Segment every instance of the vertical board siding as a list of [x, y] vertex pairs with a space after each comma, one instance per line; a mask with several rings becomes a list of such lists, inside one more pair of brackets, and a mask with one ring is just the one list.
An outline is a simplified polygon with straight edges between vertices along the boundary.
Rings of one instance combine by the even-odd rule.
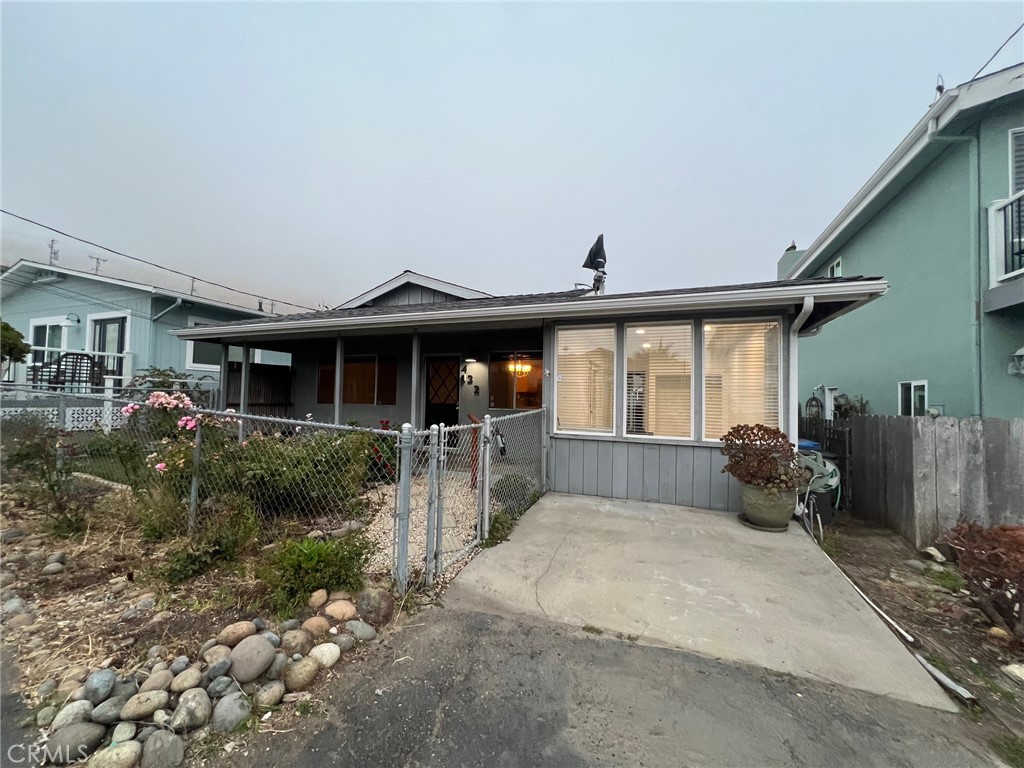
[[851, 419], [851, 455], [852, 511], [859, 516], [881, 520], [916, 546], [929, 545], [961, 519], [987, 526], [1003, 524], [1024, 525], [1024, 506], [1020, 501], [1024, 492], [1024, 420], [968, 419], [917, 417], [867, 417]]
[[741, 509], [737, 482], [721, 471], [725, 461], [717, 447], [618, 441], [596, 440], [555, 435], [551, 439], [551, 490], [557, 492], [736, 511]]

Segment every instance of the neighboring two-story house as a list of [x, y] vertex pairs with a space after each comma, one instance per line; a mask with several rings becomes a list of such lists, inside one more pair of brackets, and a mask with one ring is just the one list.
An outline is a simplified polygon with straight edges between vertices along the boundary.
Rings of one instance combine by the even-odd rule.
[[[176, 339], [170, 330], [242, 320], [272, 317], [271, 313], [118, 278], [22, 260], [0, 274], [0, 316], [22, 334], [33, 349], [25, 363], [10, 366], [4, 375], [5, 381], [47, 387], [73, 387], [76, 391], [123, 386], [140, 370], [153, 367], [163, 369], [171, 368], [189, 378], [203, 377], [209, 387], [215, 388], [221, 369], [221, 346]], [[280, 353], [256, 351], [254, 363], [288, 365], [290, 357]], [[232, 348], [229, 359], [241, 361], [241, 349]]]
[[1024, 64], [977, 79], [941, 93], [914, 128], [833, 221], [805, 251], [790, 250], [778, 261], [778, 277], [790, 279], [847, 275], [884, 275], [891, 286], [888, 294], [859, 311], [833, 321], [816, 336], [802, 338], [799, 347], [800, 397], [821, 396], [824, 388], [867, 398], [873, 413], [1020, 418], [1024, 412]]

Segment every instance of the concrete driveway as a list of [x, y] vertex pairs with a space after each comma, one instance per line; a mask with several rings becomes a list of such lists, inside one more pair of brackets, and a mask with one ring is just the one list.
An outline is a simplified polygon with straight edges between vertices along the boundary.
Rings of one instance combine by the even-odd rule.
[[787, 534], [762, 533], [742, 526], [732, 514], [664, 505], [548, 493], [523, 517], [509, 541], [482, 553], [452, 583], [445, 602], [465, 610], [532, 615], [567, 624], [631, 636], [644, 643], [694, 651], [708, 656], [749, 664], [948, 711], [958, 709], [849, 584], [839, 570], [794, 523]]

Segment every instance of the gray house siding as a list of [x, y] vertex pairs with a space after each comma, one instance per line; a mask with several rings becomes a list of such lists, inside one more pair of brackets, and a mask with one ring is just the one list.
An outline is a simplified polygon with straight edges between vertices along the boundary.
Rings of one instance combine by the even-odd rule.
[[406, 305], [455, 301], [461, 300], [460, 298], [444, 292], [435, 290], [415, 284], [405, 284], [365, 303], [363, 306], [383, 306]]

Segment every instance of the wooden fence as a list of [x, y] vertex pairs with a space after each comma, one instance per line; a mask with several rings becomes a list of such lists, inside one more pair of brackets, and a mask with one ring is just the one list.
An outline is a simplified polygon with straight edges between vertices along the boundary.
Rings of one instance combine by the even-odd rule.
[[881, 520], [917, 547], [928, 546], [961, 519], [988, 526], [1002, 524], [1024, 525], [1024, 420], [934, 418], [928, 417], [859, 416], [851, 418], [851, 477], [854, 515]]

